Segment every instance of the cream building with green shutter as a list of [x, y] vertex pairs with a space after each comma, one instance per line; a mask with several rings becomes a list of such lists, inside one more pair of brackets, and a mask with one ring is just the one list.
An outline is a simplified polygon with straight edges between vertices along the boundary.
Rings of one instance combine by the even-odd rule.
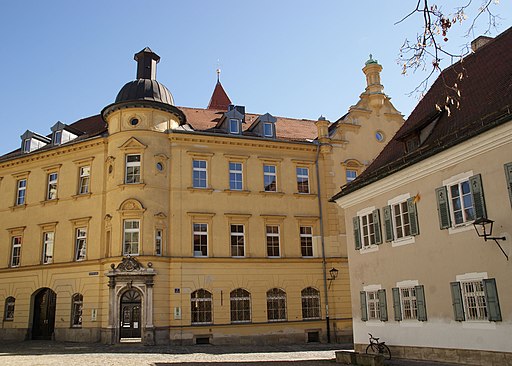
[[62, 341], [99, 341], [112, 344], [131, 339], [146, 344], [238, 343], [243, 344], [334, 341], [351, 338], [351, 312], [345, 230], [341, 211], [328, 200], [337, 189], [362, 171], [403, 123], [402, 117], [391, 104], [380, 82], [381, 66], [371, 58], [363, 68], [368, 87], [347, 114], [335, 122], [302, 120], [246, 113], [244, 107], [233, 105], [218, 80], [208, 109], [177, 107], [169, 90], [155, 79], [158, 56], [147, 48], [136, 54], [137, 78], [121, 88], [115, 101], [97, 115], [69, 124], [56, 122], [48, 135], [28, 131], [22, 135], [21, 148], [0, 157], [0, 300], [4, 305], [0, 340], [51, 339]]
[[[371, 165], [354, 181], [345, 187], [333, 198], [344, 211], [348, 236], [347, 240], [351, 288], [354, 340], [356, 350], [364, 352], [368, 342], [368, 332], [385, 341], [394, 357], [454, 362], [466, 365], [503, 365], [512, 363], [512, 234], [512, 91], [510, 83], [512, 72], [512, 28], [493, 39], [482, 37], [473, 42], [474, 53], [444, 70], [401, 128]], [[447, 85], [459, 84], [460, 109], [452, 107], [457, 103], [457, 93], [449, 95], [455, 102], [446, 104]], [[486, 222], [487, 238], [478, 236], [476, 229], [483, 235], [482, 224]]]

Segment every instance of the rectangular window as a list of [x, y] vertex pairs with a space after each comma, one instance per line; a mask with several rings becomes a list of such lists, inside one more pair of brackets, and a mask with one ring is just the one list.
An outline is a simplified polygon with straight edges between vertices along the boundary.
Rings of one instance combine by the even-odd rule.
[[208, 254], [208, 224], [204, 223], [194, 223], [193, 226], [194, 256], [199, 257], [206, 257]]
[[470, 188], [470, 184], [469, 180], [465, 180], [465, 181], [449, 186], [448, 190], [450, 198], [452, 219], [454, 224], [457, 225], [463, 224], [469, 221], [473, 221], [475, 218], [475, 214], [473, 206], [473, 201]]
[[162, 255], [162, 251], [163, 235], [163, 231], [160, 229], [156, 229], [155, 232], [155, 255], [159, 255], [158, 256]]
[[301, 193], [306, 194], [310, 192], [309, 187], [309, 169], [304, 167], [297, 167], [296, 170], [297, 183], [297, 187], [298, 193]]
[[78, 194], [87, 194], [89, 193], [90, 173], [90, 166], [84, 166], [79, 168], [79, 187]]
[[415, 287], [408, 288], [401, 288], [400, 291], [402, 310], [404, 320], [413, 319], [417, 319], [418, 317], [416, 291]]
[[367, 295], [368, 317], [368, 319], [380, 320], [380, 309], [379, 302], [378, 291], [370, 291], [366, 293]]
[[87, 237], [87, 229], [85, 228], [77, 228], [76, 230], [75, 247], [75, 260], [77, 261], [81, 261], [86, 259]]
[[409, 215], [407, 201], [406, 201], [392, 205], [393, 216], [393, 220], [395, 232], [395, 238], [398, 239], [412, 235], [411, 234], [410, 228]]
[[313, 242], [312, 227], [308, 226], [301, 226], [300, 229], [300, 234], [301, 252], [303, 257], [312, 257], [313, 255]]
[[276, 166], [274, 165], [265, 165], [263, 166], [264, 174], [264, 191], [269, 192], [276, 192], [277, 190]]
[[264, 137], [273, 137], [273, 127], [272, 123], [264, 123], [263, 125], [263, 129]]
[[26, 192], [27, 180], [25, 179], [21, 179], [17, 181], [17, 190], [16, 201], [16, 205], [24, 205], [26, 201]]
[[244, 257], [245, 253], [245, 246], [244, 225], [240, 225], [230, 225], [231, 231], [231, 256], [236, 257]]
[[193, 187], [196, 188], [207, 188], [207, 161], [205, 160], [193, 160]]
[[27, 153], [31, 151], [31, 139], [25, 139], [23, 143], [23, 152]]
[[49, 264], [53, 262], [54, 239], [54, 232], [44, 232], [43, 235], [43, 244], [42, 263], [45, 264]]
[[54, 139], [53, 143], [54, 145], [58, 145], [61, 144], [62, 135], [62, 131], [55, 131], [54, 134]]
[[230, 162], [229, 165], [229, 174], [230, 186], [230, 190], [242, 190], [243, 188], [243, 167], [242, 163], [236, 162]]
[[348, 183], [356, 179], [357, 175], [357, 171], [349, 169], [347, 169], [346, 172], [346, 182]]
[[373, 214], [371, 213], [366, 215], [361, 216], [360, 220], [361, 224], [362, 240], [363, 247], [368, 247], [368, 246], [376, 244], [375, 231], [374, 223], [373, 218]]
[[124, 240], [123, 251], [123, 255], [139, 255], [140, 229], [140, 220], [124, 220], [124, 231], [123, 236]]
[[236, 119], [230, 119], [229, 122], [229, 132], [232, 134], [238, 134], [240, 133], [239, 126], [239, 121]]
[[267, 253], [268, 257], [279, 257], [280, 255], [280, 241], [279, 226], [277, 225], [266, 225], [266, 235], [267, 249]]
[[125, 183], [127, 184], [137, 184], [141, 182], [141, 154], [134, 154], [132, 155], [126, 155], [126, 160]]
[[22, 237], [20, 236], [15, 236], [10, 240], [12, 240], [11, 261], [11, 267], [16, 267], [20, 266], [21, 249], [22, 241]]
[[58, 173], [54, 172], [49, 174], [47, 179], [48, 183], [47, 196], [47, 200], [53, 200], [57, 198], [57, 191]]
[[461, 282], [461, 288], [464, 306], [464, 310], [467, 320], [487, 320], [488, 318], [486, 302], [486, 299], [484, 291], [483, 282], [479, 280], [475, 281], [467, 281]]

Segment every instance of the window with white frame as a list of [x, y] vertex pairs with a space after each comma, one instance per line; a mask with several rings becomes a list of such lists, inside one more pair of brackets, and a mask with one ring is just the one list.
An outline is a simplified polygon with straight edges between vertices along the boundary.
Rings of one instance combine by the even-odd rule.
[[123, 255], [139, 255], [140, 233], [140, 220], [124, 220], [123, 227]]
[[90, 166], [83, 166], [79, 167], [79, 183], [78, 194], [88, 194], [89, 192], [90, 176]]
[[231, 323], [245, 323], [251, 321], [251, 300], [249, 291], [240, 288], [233, 290], [230, 294], [230, 303]]
[[126, 160], [125, 183], [127, 184], [137, 184], [141, 182], [141, 154], [127, 154], [126, 156]]
[[47, 195], [46, 199], [49, 200], [53, 200], [57, 198], [57, 193], [58, 173], [56, 172], [52, 172], [54, 173], [49, 173], [47, 179], [48, 184], [47, 191]]
[[245, 253], [245, 242], [244, 225], [240, 224], [231, 224], [230, 227], [231, 249], [231, 256], [236, 257], [244, 257]]
[[194, 256], [199, 257], [206, 257], [208, 254], [208, 223], [193, 223], [193, 236]]
[[417, 319], [417, 308], [416, 291], [414, 287], [410, 287], [408, 288], [401, 288], [400, 291], [403, 318], [404, 320], [411, 319]]
[[419, 229], [415, 199], [415, 197], [410, 197], [410, 194], [404, 194], [388, 201], [388, 205], [383, 208], [385, 234], [386, 241], [400, 241], [403, 243], [405, 238], [411, 238], [419, 234]]
[[193, 163], [193, 187], [196, 188], [207, 188], [208, 183], [207, 182], [207, 161], [205, 160], [195, 160], [194, 158]]
[[370, 320], [374, 320], [387, 321], [388, 319], [387, 306], [386, 293], [385, 289], [381, 289], [379, 285], [368, 285], [370, 286], [365, 286], [364, 291], [360, 292], [361, 320], [366, 321]]
[[15, 298], [11, 296], [10, 296], [5, 299], [4, 317], [4, 321], [13, 321], [14, 319], [15, 305]]
[[397, 283], [397, 287], [392, 289], [394, 315], [395, 321], [405, 321], [412, 320], [427, 321], [427, 316], [424, 285], [418, 285], [418, 281], [413, 281], [409, 280]]
[[18, 179], [17, 184], [16, 204], [17, 205], [24, 205], [26, 201], [26, 194], [27, 180], [25, 179]]
[[380, 312], [379, 301], [378, 292], [376, 291], [368, 291], [367, 294], [368, 317], [368, 319], [380, 319]]
[[277, 183], [276, 166], [274, 165], [266, 165], [266, 163], [263, 167], [264, 175], [264, 191], [269, 192], [276, 192], [277, 190]]
[[502, 319], [496, 282], [494, 278], [487, 278], [487, 273], [472, 273], [458, 276], [457, 281], [450, 283], [455, 321], [501, 321]]
[[356, 179], [357, 175], [357, 171], [352, 169], [347, 169], [346, 172], [346, 182], [348, 183]]
[[266, 225], [266, 232], [267, 254], [268, 257], [280, 257], [280, 242], [279, 225]]
[[481, 174], [472, 175], [472, 172], [462, 173], [444, 181], [443, 186], [436, 189], [436, 194], [440, 225], [441, 229], [466, 226], [472, 223], [475, 219], [487, 217], [485, 203]]
[[11, 239], [12, 246], [11, 251], [11, 257], [10, 266], [12, 267], [16, 267], [20, 266], [21, 251], [22, 241], [22, 236], [13, 236]]
[[87, 228], [83, 227], [79, 228], [76, 228], [75, 245], [75, 261], [81, 261], [86, 259], [87, 241]]
[[303, 257], [312, 257], [313, 255], [313, 240], [312, 227], [310, 226], [300, 226], [300, 235], [301, 253]]
[[191, 324], [208, 324], [212, 323], [212, 294], [208, 291], [203, 289], [199, 289], [191, 293]]
[[162, 255], [163, 237], [163, 230], [161, 229], [156, 229], [155, 232], [155, 255], [159, 256]]
[[81, 328], [82, 326], [83, 301], [83, 295], [78, 293], [77, 293], [72, 296], [71, 322], [71, 326], [75, 328]]
[[235, 119], [230, 119], [229, 122], [229, 132], [232, 134], [239, 134], [240, 132], [240, 125], [239, 120]]
[[353, 224], [355, 247], [356, 250], [369, 248], [377, 244], [381, 244], [382, 240], [380, 222], [380, 217], [379, 210], [372, 207], [370, 208], [366, 208], [358, 212], [357, 216], [353, 217]]
[[298, 193], [307, 194], [310, 192], [309, 185], [309, 169], [305, 167], [297, 167], [296, 170], [297, 187]]
[[54, 240], [54, 233], [53, 231], [43, 232], [43, 244], [42, 263], [45, 264], [49, 264], [53, 262]]
[[243, 164], [240, 162], [229, 162], [229, 178], [230, 190], [242, 190], [243, 188]]
[[316, 289], [312, 287], [307, 287], [301, 291], [302, 312], [302, 316], [303, 320], [320, 319], [320, 292]]
[[267, 318], [269, 322], [286, 321], [286, 292], [281, 289], [275, 288], [267, 291]]
[[25, 139], [23, 142], [23, 152], [26, 153], [30, 152], [31, 150], [31, 139], [29, 138], [30, 139]]
[[263, 133], [264, 137], [273, 137], [273, 124], [271, 123], [266, 122], [264, 123], [263, 124]]

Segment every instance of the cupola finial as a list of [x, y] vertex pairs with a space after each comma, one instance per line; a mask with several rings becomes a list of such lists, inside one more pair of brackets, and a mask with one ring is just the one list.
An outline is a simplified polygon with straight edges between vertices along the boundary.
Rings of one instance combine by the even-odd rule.
[[161, 58], [148, 47], [147, 47], [142, 50], [134, 55], [134, 58], [137, 63], [137, 79], [145, 79], [156, 80], [156, 65]]

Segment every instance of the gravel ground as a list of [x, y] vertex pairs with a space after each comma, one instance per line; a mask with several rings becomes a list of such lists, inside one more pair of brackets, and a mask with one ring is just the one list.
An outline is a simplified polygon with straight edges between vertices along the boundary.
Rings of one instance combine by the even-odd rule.
[[[282, 346], [221, 346], [207, 345], [185, 346], [160, 346], [148, 347], [136, 344], [107, 345], [99, 344], [65, 343], [49, 341], [28, 341], [22, 342], [0, 344], [0, 366], [52, 365], [59, 366], [100, 366], [111, 365], [134, 366], [168, 366], [181, 365], [194, 366], [198, 365], [221, 366], [253, 366], [262, 364], [280, 366], [290, 366], [337, 365], [334, 360], [336, 350], [353, 348], [351, 344], [313, 344]], [[392, 360], [385, 363], [390, 366], [448, 366], [449, 364], [403, 360]]]

